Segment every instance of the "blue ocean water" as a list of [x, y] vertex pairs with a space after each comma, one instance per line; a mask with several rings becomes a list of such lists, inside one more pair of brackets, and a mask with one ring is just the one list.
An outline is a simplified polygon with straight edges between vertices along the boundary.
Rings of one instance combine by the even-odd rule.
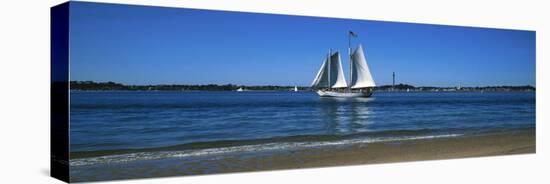
[[386, 92], [377, 92], [370, 98], [343, 99], [339, 98], [321, 98], [313, 92], [253, 92], [187, 92], [165, 91], [70, 91], [70, 140], [71, 152], [89, 152], [107, 150], [139, 149], [156, 148], [205, 142], [235, 141], [267, 139], [280, 139], [304, 136], [310, 136], [322, 138], [329, 136], [390, 136], [405, 132], [410, 135], [418, 132], [424, 135], [441, 135], [451, 133], [467, 133], [489, 131], [495, 131], [535, 127], [535, 92], [498, 92], [494, 93], [456, 92], [412, 92], [408, 93]]

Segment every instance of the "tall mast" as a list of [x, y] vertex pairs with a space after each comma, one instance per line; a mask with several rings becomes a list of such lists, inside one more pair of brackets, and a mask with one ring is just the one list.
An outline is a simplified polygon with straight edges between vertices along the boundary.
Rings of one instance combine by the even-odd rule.
[[353, 77], [352, 61], [351, 48], [351, 31], [349, 31], [348, 34], [348, 53], [349, 57], [350, 71], [349, 69], [350, 77], [350, 82], [348, 86], [348, 90], [352, 91], [351, 90], [351, 86], [353, 82], [352, 79], [353, 81], [352, 75]]
[[330, 90], [331, 86], [331, 74], [330, 76], [331, 72], [330, 74], [331, 68], [331, 61], [332, 49], [329, 49], [328, 62], [328, 68], [327, 66], [328, 74], [328, 87]]

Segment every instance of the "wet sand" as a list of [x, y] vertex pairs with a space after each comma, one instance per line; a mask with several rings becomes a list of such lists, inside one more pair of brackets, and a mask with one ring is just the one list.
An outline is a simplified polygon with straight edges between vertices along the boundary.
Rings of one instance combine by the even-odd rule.
[[298, 165], [289, 158], [275, 156], [273, 159], [277, 160], [274, 168], [280, 169], [287, 168], [296, 168], [347, 165], [369, 164], [399, 162], [429, 160], [434, 160], [456, 158], [462, 158], [486, 156], [507, 155], [515, 154], [536, 153], [535, 130], [503, 133], [497, 133], [462, 137], [419, 140], [412, 140], [396, 142], [372, 143], [366, 145], [358, 145], [348, 148], [336, 150], [327, 150], [316, 154], [306, 153], [298, 153], [294, 155], [301, 158], [304, 161]]
[[385, 163], [458, 158], [535, 153], [536, 149], [536, 138], [534, 129], [526, 130], [484, 134], [445, 138], [369, 143], [355, 144], [342, 147], [316, 148], [288, 151], [282, 151], [274, 153], [247, 153], [203, 158], [183, 159], [168, 159], [152, 160], [129, 163], [112, 164], [78, 167], [71, 167], [71, 182], [139, 178], [204, 174], [269, 170], [305, 168], [333, 166]]

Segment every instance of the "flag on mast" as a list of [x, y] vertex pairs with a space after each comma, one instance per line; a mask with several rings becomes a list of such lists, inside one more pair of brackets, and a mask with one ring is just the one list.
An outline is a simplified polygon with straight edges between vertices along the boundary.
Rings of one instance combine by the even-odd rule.
[[349, 33], [351, 36], [355, 37], [359, 36], [357, 34], [350, 30]]

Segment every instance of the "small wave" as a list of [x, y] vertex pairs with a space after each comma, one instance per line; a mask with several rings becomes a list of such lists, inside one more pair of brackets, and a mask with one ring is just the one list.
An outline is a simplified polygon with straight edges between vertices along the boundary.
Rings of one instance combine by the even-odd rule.
[[363, 138], [348, 139], [331, 141], [294, 142], [277, 142], [249, 145], [245, 145], [225, 147], [201, 149], [192, 150], [174, 151], [142, 152], [114, 155], [109, 155], [96, 157], [73, 159], [70, 160], [70, 166], [80, 166], [100, 164], [111, 164], [129, 162], [141, 160], [147, 160], [171, 158], [184, 158], [202, 156], [214, 156], [235, 153], [260, 152], [284, 150], [295, 150], [309, 148], [318, 148], [334, 146], [349, 145], [365, 143], [386, 142], [427, 139], [445, 138], [461, 136], [463, 134], [444, 134], [440, 135], [431, 135], [411, 136], [389, 137]]

